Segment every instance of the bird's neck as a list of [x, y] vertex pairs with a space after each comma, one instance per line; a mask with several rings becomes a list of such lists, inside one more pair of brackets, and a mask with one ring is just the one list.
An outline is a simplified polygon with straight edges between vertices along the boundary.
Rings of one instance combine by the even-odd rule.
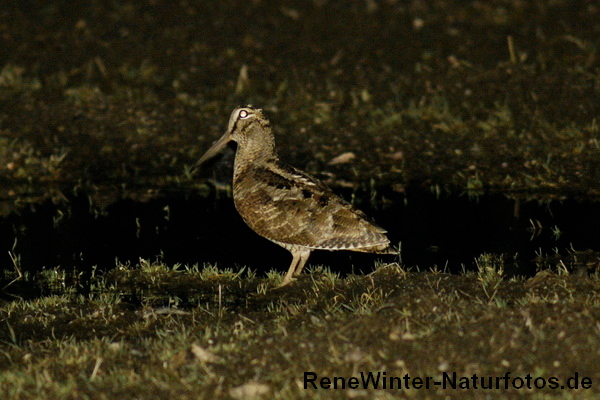
[[280, 159], [275, 148], [275, 144], [273, 135], [271, 131], [267, 129], [258, 129], [250, 135], [247, 135], [243, 141], [238, 142], [234, 165], [234, 174], [245, 168], [271, 162], [276, 162]]

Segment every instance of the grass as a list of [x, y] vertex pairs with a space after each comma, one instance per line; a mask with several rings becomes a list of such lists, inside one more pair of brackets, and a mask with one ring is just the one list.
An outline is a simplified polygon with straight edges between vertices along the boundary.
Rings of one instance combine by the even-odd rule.
[[[597, 272], [586, 277], [547, 269], [530, 279], [503, 276], [503, 261], [484, 253], [477, 261], [478, 270], [455, 275], [437, 271], [410, 271], [397, 264], [381, 265], [370, 275], [350, 275], [343, 278], [322, 267], [313, 268], [288, 287], [277, 288], [283, 274], [273, 272], [261, 278], [248, 271], [221, 270], [211, 266], [170, 266], [141, 259], [138, 265], [120, 265], [105, 274], [94, 272], [87, 287], [64, 283], [74, 279], [54, 269], [30, 278], [27, 284], [43, 286], [52, 293], [34, 298], [4, 301], [0, 307], [0, 384], [9, 399], [162, 398], [344, 398], [349, 397], [392, 398], [398, 394], [392, 390], [349, 390], [303, 389], [303, 373], [311, 371], [322, 377], [359, 377], [361, 372], [385, 372], [389, 376], [431, 377], [441, 381], [444, 372], [465, 376], [503, 376], [508, 370], [513, 377], [558, 377], [562, 382], [576, 373], [598, 383], [600, 296], [600, 277]], [[437, 398], [465, 394], [473, 398], [593, 398], [600, 392], [595, 384], [588, 390], [484, 390], [404, 389], [414, 398]]]

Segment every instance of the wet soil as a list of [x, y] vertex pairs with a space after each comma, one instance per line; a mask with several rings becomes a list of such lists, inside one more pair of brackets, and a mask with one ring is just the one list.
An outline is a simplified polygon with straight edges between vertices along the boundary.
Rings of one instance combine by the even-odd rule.
[[[482, 194], [491, 191], [526, 199], [600, 198], [600, 174], [598, 44], [598, 7], [592, 2], [504, 2], [361, 2], [348, 6], [345, 2], [319, 1], [288, 5], [269, 1], [221, 2], [210, 5], [153, 1], [106, 4], [102, 2], [10, 2], [0, 13], [4, 26], [0, 41], [0, 215], [8, 215], [24, 204], [37, 204], [49, 199], [56, 202], [82, 191], [102, 208], [122, 198], [143, 201], [161, 196], [205, 193], [203, 183], [190, 177], [188, 168], [222, 132], [232, 108], [246, 102], [266, 109], [277, 131], [278, 146], [286, 161], [309, 172], [329, 174], [329, 185], [354, 188], [386, 187], [401, 192], [413, 182], [454, 193]], [[345, 152], [356, 155], [352, 162], [326, 165]]]
[[[11, 255], [18, 255], [22, 272], [34, 273], [57, 266], [65, 270], [88, 274], [94, 269], [109, 271], [119, 263], [136, 263], [140, 259], [157, 259], [169, 265], [214, 265], [241, 270], [244, 266], [262, 275], [271, 270], [285, 271], [291, 259], [287, 251], [259, 236], [248, 228], [234, 209], [232, 200], [226, 191], [213, 191], [210, 197], [158, 199], [142, 204], [130, 200], [117, 202], [101, 211], [90, 207], [87, 196], [73, 197], [66, 212], [49, 202], [29, 209], [2, 221], [0, 225], [0, 256], [6, 271], [11, 271]], [[401, 250], [399, 256], [379, 256], [363, 253], [315, 251], [308, 263], [315, 265], [327, 265], [336, 273], [369, 273], [375, 268], [373, 261], [398, 262], [410, 267], [425, 269], [435, 268], [453, 273], [477, 269], [477, 258], [486, 253], [502, 259], [506, 274], [530, 277], [546, 267], [556, 269], [560, 260], [568, 263], [563, 266], [572, 272], [587, 272], [586, 262], [591, 261], [590, 273], [600, 262], [593, 257], [600, 250], [597, 246], [600, 241], [600, 207], [597, 203], [572, 200], [521, 204], [502, 195], [490, 195], [477, 198], [447, 194], [439, 195], [417, 188], [411, 188], [401, 195], [390, 191], [386, 197], [388, 206], [356, 201], [358, 206], [389, 231], [390, 240]], [[585, 261], [572, 261], [576, 254]], [[346, 191], [346, 197], [351, 198], [352, 192]], [[590, 257], [583, 256], [590, 250]]]

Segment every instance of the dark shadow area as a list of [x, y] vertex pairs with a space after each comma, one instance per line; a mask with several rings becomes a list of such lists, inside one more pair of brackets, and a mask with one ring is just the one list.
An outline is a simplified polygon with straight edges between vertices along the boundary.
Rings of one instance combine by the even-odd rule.
[[[11, 257], [17, 258], [22, 272], [34, 273], [46, 268], [56, 268], [89, 274], [93, 265], [102, 272], [116, 267], [116, 261], [136, 263], [141, 258], [160, 258], [168, 265], [177, 264], [216, 263], [218, 267], [237, 269], [246, 266], [262, 274], [271, 269], [286, 271], [292, 258], [288, 252], [251, 231], [237, 214], [231, 198], [214, 192], [209, 198], [163, 198], [144, 203], [122, 200], [100, 212], [92, 209], [84, 196], [69, 198], [69, 207], [60, 209], [50, 203], [29, 208], [0, 221], [0, 263], [3, 276], [14, 269]], [[529, 202], [519, 206], [519, 215], [515, 217], [515, 202], [502, 195], [489, 195], [470, 200], [467, 196], [443, 195], [438, 198], [432, 193], [412, 187], [405, 194], [389, 193], [384, 195], [394, 206], [371, 208], [367, 202], [357, 205], [388, 231], [393, 245], [401, 244], [401, 261], [405, 266], [426, 269], [436, 266], [454, 273], [475, 268], [475, 259], [483, 253], [504, 254], [511, 269], [506, 273], [529, 276], [536, 272], [536, 255], [587, 249], [600, 250], [600, 204], [570, 200], [541, 204]], [[358, 272], [367, 273], [373, 270], [376, 258], [388, 262], [398, 261], [398, 257], [348, 252], [314, 251], [308, 264], [324, 264], [341, 273]]]

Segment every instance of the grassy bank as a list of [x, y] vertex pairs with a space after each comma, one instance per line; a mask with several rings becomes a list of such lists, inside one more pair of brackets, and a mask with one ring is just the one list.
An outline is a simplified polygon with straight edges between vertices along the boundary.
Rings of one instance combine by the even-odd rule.
[[[370, 275], [351, 275], [343, 278], [317, 267], [286, 288], [276, 288], [283, 275], [274, 272], [265, 278], [256, 277], [251, 271], [233, 272], [210, 267], [174, 267], [142, 260], [138, 266], [120, 265], [107, 274], [91, 276], [90, 287], [77, 286], [77, 274], [66, 274], [59, 270], [45, 271], [27, 284], [44, 288], [49, 295], [30, 300], [18, 299], [2, 302], [0, 333], [0, 383], [7, 398], [15, 399], [212, 398], [395, 398], [399, 392], [412, 398], [574, 398], [595, 398], [598, 394], [600, 352], [597, 345], [600, 335], [597, 324], [600, 317], [600, 281], [597, 273], [590, 276], [572, 275], [562, 269], [555, 273], [545, 270], [529, 280], [504, 277], [502, 261], [483, 254], [478, 260], [479, 270], [456, 275], [435, 271], [409, 271], [396, 264], [381, 265]], [[304, 389], [304, 372], [314, 372], [319, 377], [358, 377], [369, 372], [442, 381], [444, 376], [454, 374], [471, 382], [472, 376], [498, 377], [508, 372], [512, 378], [543, 378], [548, 386], [552, 376], [563, 384], [576, 373], [592, 380], [592, 389], [477, 390], [469, 383], [471, 389], [395, 389]]]

